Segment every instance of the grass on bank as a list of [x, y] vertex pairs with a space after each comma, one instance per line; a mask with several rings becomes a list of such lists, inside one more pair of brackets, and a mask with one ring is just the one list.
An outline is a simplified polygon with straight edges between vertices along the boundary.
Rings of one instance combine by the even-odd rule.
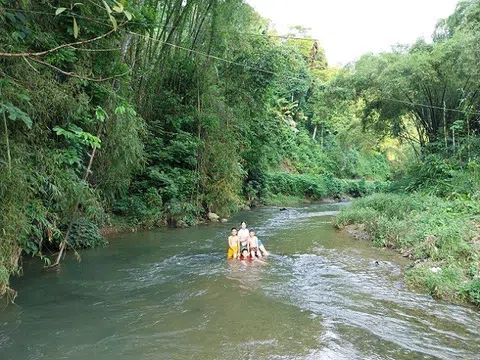
[[362, 224], [370, 239], [378, 246], [392, 248], [415, 260], [414, 266], [406, 274], [407, 283], [412, 286], [424, 289], [437, 298], [459, 301], [467, 301], [480, 306], [480, 201], [446, 200], [434, 196], [420, 195], [374, 194], [354, 201], [351, 206], [342, 210], [335, 220], [336, 227], [341, 228], [353, 224]]

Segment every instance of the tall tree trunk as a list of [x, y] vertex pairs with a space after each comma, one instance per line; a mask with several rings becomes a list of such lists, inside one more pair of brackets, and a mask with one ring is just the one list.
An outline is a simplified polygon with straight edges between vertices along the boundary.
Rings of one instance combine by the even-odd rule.
[[448, 145], [447, 133], [446, 116], [446, 104], [444, 100], [443, 105], [443, 126], [444, 134], [445, 148], [447, 151]]
[[8, 130], [7, 121], [5, 111], [3, 111], [3, 119], [4, 125], [5, 137], [7, 153], [7, 158], [9, 174], [11, 171], [11, 157], [9, 141]]
[[455, 149], [456, 145], [455, 140], [455, 128], [453, 128], [452, 131], [452, 147], [453, 153], [455, 156]]
[[467, 115], [466, 119], [467, 125], [467, 144], [468, 162], [472, 161], [471, 160], [471, 150], [470, 133], [470, 117], [468, 112]]

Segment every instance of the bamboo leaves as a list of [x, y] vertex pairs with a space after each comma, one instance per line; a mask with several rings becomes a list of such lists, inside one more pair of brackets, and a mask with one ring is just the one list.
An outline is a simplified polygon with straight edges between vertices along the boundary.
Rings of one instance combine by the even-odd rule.
[[87, 146], [91, 148], [100, 148], [101, 140], [96, 136], [90, 133], [85, 131], [76, 125], [70, 124], [68, 130], [62, 128], [58, 126], [54, 126], [53, 130], [58, 136], [62, 136], [67, 139], [72, 141], [75, 144], [79, 144]]
[[[75, 18], [73, 10], [77, 7], [83, 5], [83, 3], [74, 3], [70, 5], [70, 10], [72, 13], [72, 23], [73, 35], [75, 39], [78, 38], [80, 30], [76, 18]], [[61, 15], [63, 13], [68, 9], [65, 7], [58, 7], [55, 12], [55, 16]]]
[[78, 38], [79, 32], [79, 28], [77, 22], [75, 18], [73, 18], [73, 34], [75, 38]]
[[61, 8], [57, 8], [55, 12], [55, 15], [58, 15], [62, 13], [66, 10], [68, 9], [64, 7], [59, 7]]
[[104, 0], [102, 0], [103, 3], [106, 11], [108, 15], [114, 29], [117, 30], [118, 26], [117, 20], [116, 19], [113, 15], [113, 13], [121, 14], [123, 13], [129, 21], [132, 19], [133, 15], [129, 12], [125, 10], [123, 4], [117, 1], [114, 1], [115, 5], [112, 7]]
[[1, 103], [0, 104], [0, 114], [8, 114], [8, 119], [12, 121], [19, 121], [23, 122], [30, 130], [32, 127], [32, 120], [29, 116], [29, 115], [24, 112], [9, 102], [3, 102]]
[[124, 10], [124, 8], [122, 4], [116, 1], [115, 0], [116, 5], [112, 7], [113, 11], [114, 11], [118, 13], [122, 13]]
[[[102, 0], [103, 5], [107, 14], [108, 18], [112, 25], [112, 26], [115, 31], [118, 29], [118, 24], [117, 20], [114, 15], [117, 14], [122, 14], [126, 17], [128, 21], [131, 21], [133, 17], [133, 14], [125, 9], [123, 2], [113, 1], [114, 4], [111, 7], [108, 2], [104, 0]], [[74, 11], [74, 9], [85, 4], [79, 2], [71, 4], [70, 8], [64, 7], [60, 7], [56, 8], [55, 12], [55, 16], [58, 16], [69, 10], [70, 14], [65, 15], [67, 16], [72, 16], [72, 33], [75, 39], [79, 37], [80, 31], [80, 27], [78, 23], [76, 15], [78, 12]]]

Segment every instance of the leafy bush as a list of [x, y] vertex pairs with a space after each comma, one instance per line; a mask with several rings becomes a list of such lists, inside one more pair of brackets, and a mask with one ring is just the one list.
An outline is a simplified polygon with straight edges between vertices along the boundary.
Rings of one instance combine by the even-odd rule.
[[451, 157], [445, 157], [440, 154], [429, 154], [423, 160], [410, 163], [407, 170], [393, 186], [393, 190], [399, 191], [416, 192], [420, 192], [441, 197], [456, 198], [470, 200], [480, 199], [480, 166], [477, 161], [473, 161], [463, 164], [456, 159]]
[[463, 286], [461, 290], [461, 294], [469, 301], [476, 305], [480, 306], [480, 278], [477, 277]]
[[162, 198], [157, 189], [153, 188], [148, 188], [145, 194], [132, 195], [119, 200], [115, 202], [112, 209], [115, 214], [125, 217], [132, 226], [139, 226], [147, 228], [163, 225], [165, 222], [164, 210]]
[[354, 197], [358, 197], [373, 193], [377, 191], [381, 191], [387, 188], [387, 184], [380, 182], [370, 182], [363, 179], [355, 180], [344, 180], [335, 178], [332, 174], [328, 173], [324, 175], [315, 176], [313, 175], [305, 175], [285, 173], [272, 173], [266, 175], [267, 191], [269, 195], [277, 195], [281, 194], [287, 196], [295, 196], [301, 198], [307, 198], [312, 200], [316, 200], [327, 197], [339, 198], [343, 195], [349, 195]]
[[[309, 175], [295, 175], [286, 173], [267, 174], [267, 188], [269, 193], [311, 198], [314, 199], [319, 199], [329, 195], [327, 185], [323, 177], [317, 177]], [[331, 184], [330, 188], [334, 188]]]
[[84, 218], [77, 218], [73, 224], [68, 240], [69, 244], [75, 248], [90, 248], [107, 245], [108, 243], [100, 234], [98, 226], [94, 223]]
[[433, 296], [440, 299], [445, 298], [453, 300], [461, 297], [459, 293], [461, 281], [464, 279], [462, 268], [452, 265], [451, 266], [443, 267], [439, 272], [434, 272], [428, 267], [424, 266], [416, 268], [407, 273], [407, 281], [413, 286], [424, 288]]

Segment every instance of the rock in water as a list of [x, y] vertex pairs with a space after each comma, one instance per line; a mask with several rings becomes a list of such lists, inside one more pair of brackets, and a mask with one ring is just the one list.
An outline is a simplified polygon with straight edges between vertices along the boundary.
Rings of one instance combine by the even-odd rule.
[[176, 227], [179, 228], [187, 228], [190, 226], [183, 220], [179, 220], [178, 222], [177, 220]]
[[218, 222], [219, 220], [219, 216], [217, 214], [213, 213], [211, 213], [211, 212], [207, 214], [207, 218], [211, 221], [214, 222]]
[[228, 220], [226, 218], [222, 218], [221, 221], [222, 223], [226, 223]]

